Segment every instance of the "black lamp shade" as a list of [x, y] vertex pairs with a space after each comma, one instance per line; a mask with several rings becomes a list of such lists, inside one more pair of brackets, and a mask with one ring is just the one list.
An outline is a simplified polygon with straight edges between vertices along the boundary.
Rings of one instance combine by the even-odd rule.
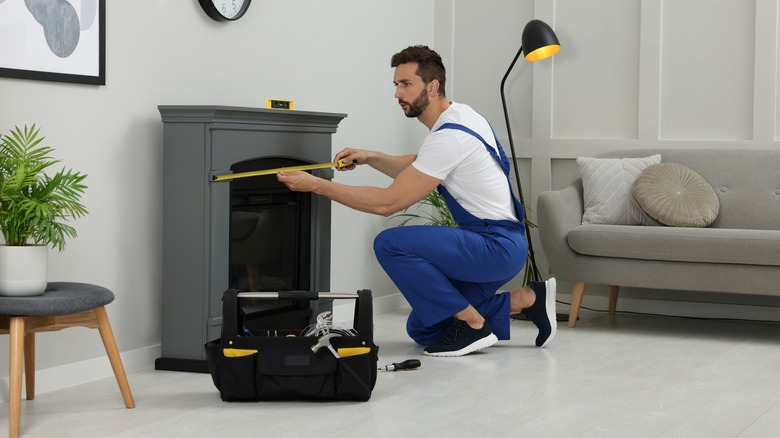
[[541, 20], [532, 20], [528, 22], [523, 31], [522, 38], [522, 46], [526, 61], [536, 61], [544, 59], [557, 53], [560, 49], [560, 43], [555, 33], [551, 27]]

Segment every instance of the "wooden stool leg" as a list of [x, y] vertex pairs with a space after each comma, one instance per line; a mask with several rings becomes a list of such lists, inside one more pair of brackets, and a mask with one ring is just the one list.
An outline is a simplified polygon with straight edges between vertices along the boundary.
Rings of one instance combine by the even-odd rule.
[[24, 335], [24, 370], [25, 378], [26, 400], [33, 400], [35, 397], [35, 331], [30, 331]]
[[573, 327], [575, 326], [579, 311], [583, 300], [585, 289], [586, 284], [583, 282], [576, 282], [573, 284], [572, 295], [572, 302], [570, 308], [569, 318], [568, 323], [568, 327]]
[[99, 325], [99, 331], [114, 373], [125, 403], [127, 408], [134, 408], [135, 406], [131, 391], [127, 379], [113, 332], [110, 325], [105, 309], [102, 305], [101, 307], [94, 309]]
[[25, 329], [25, 321], [24, 317], [10, 317], [9, 332], [10, 338], [9, 389], [9, 438], [18, 438], [20, 431], [21, 403], [21, 397], [23, 358], [24, 339]]

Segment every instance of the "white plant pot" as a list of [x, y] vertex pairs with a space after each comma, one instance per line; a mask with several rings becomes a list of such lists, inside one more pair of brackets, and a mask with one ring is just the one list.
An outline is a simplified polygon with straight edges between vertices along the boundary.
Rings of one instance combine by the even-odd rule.
[[44, 245], [14, 246], [0, 245], [0, 296], [34, 296], [43, 294], [47, 286], [48, 254], [48, 247]]

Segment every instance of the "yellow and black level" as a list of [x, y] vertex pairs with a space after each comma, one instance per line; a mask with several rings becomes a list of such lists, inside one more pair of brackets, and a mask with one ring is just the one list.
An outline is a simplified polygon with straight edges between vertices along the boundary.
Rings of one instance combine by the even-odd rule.
[[267, 99], [266, 104], [266, 108], [272, 109], [276, 109], [293, 110], [294, 108], [294, 103], [292, 100], [272, 99]]

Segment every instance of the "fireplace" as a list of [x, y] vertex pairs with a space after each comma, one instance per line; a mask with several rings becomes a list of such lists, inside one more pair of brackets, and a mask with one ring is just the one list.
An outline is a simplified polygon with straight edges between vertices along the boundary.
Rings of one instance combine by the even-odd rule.
[[[332, 161], [331, 137], [345, 115], [339, 114], [215, 106], [159, 106], [163, 124], [163, 262], [161, 356], [155, 363], [155, 369], [207, 372], [203, 344], [220, 336], [222, 318], [221, 296], [227, 288], [251, 291], [330, 291], [330, 200], [307, 193], [292, 192], [271, 175], [212, 182], [214, 175]], [[260, 301], [246, 309], [256, 323], [263, 326], [283, 324], [293, 327], [307, 324], [312, 315], [329, 308], [298, 301], [276, 302]], [[320, 169], [312, 172], [324, 178], [333, 178], [333, 169]]]

